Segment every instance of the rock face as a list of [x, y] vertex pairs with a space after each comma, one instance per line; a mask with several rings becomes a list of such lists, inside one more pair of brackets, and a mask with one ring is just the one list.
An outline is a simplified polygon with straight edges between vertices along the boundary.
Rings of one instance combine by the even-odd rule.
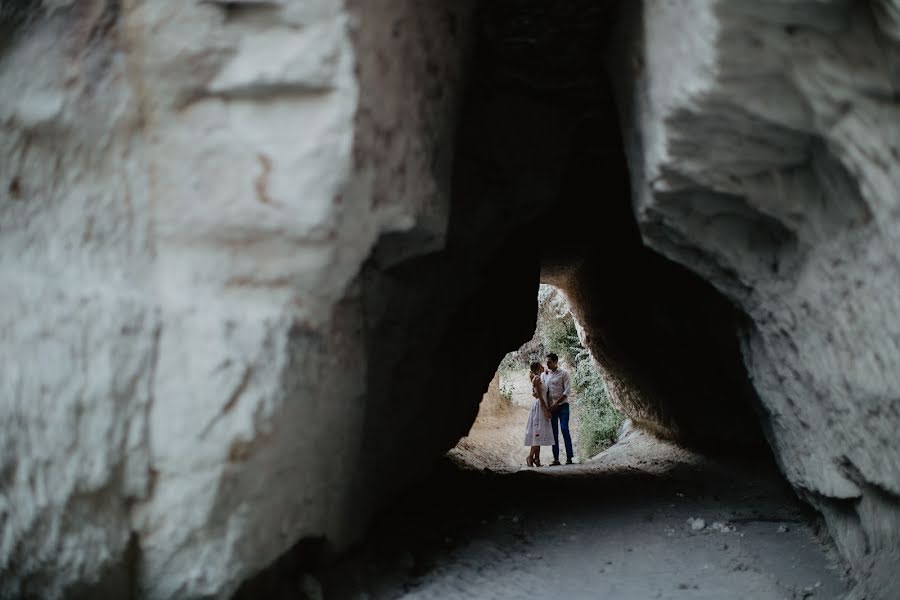
[[615, 60], [638, 223], [645, 243], [707, 279], [749, 317], [740, 334], [744, 359], [765, 410], [766, 432], [784, 473], [801, 494], [823, 512], [833, 536], [873, 598], [900, 598], [900, 446], [895, 435], [900, 413], [900, 221], [900, 85], [897, 2], [742, 2], [685, 0], [674, 2], [648, 1], [624, 19]]
[[[462, 436], [505, 345], [501, 340], [478, 345], [488, 365], [464, 376], [451, 420], [408, 397], [412, 388], [368, 386], [375, 370], [416, 369], [397, 351], [368, 360], [395, 308], [378, 293], [390, 266], [446, 248], [455, 109], [469, 29], [467, 5], [407, 2], [210, 2], [93, 0], [32, 3], [29, 9], [0, 7], [0, 125], [0, 256], [3, 307], [0, 484], [0, 596], [20, 597], [135, 593], [150, 598], [223, 596], [302, 538], [324, 536], [339, 546], [353, 537], [378, 500], [374, 490], [367, 507], [353, 506], [352, 496], [369, 483], [372, 456], [402, 443], [415, 458], [399, 466], [381, 465], [385, 489], [422, 471], [433, 456]], [[480, 270], [494, 255], [484, 247], [484, 260], [459, 269], [455, 294], [441, 296], [442, 279], [406, 277], [431, 295], [408, 308], [432, 302], [436, 321], [445, 324], [482, 282]], [[507, 323], [513, 339], [527, 338], [537, 272], [515, 280], [524, 288], [519, 305], [485, 317]], [[418, 363], [443, 356], [427, 352], [448, 342], [448, 330], [434, 326], [428, 344], [407, 345]], [[373, 430], [383, 405], [395, 410], [408, 402], [395, 429]], [[399, 438], [414, 422], [423, 434]]]
[[[606, 48], [613, 4], [593, 1], [497, 0], [481, 3], [404, 0], [229, 1], [49, 0], [0, 5], [0, 325], [0, 597], [224, 597], [277, 558], [289, 565], [310, 548], [343, 547], [388, 494], [418, 477], [465, 433], [501, 357], [532, 336], [538, 278], [564, 288], [618, 401], [636, 421], [664, 435], [717, 451], [760, 451], [763, 430], [788, 479], [825, 516], [840, 547], [873, 597], [900, 598], [900, 453], [894, 431], [900, 419], [900, 195], [900, 115], [898, 111], [900, 6], [895, 2], [675, 0], [626, 3], [610, 54]], [[611, 63], [618, 102], [599, 65]]]

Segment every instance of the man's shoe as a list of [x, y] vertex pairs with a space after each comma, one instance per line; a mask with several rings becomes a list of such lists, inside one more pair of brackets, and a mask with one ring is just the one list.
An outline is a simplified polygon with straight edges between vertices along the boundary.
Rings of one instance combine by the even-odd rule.
[[568, 465], [574, 464], [572, 460], [569, 458], [567, 458], [567, 460], [565, 464]]
[[559, 466], [561, 463], [557, 460], [555, 460], [548, 465], [550, 466]]

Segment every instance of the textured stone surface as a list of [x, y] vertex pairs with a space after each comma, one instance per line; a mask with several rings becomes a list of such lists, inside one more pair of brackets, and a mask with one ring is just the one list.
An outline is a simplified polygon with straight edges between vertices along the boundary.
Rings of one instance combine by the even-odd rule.
[[[613, 57], [634, 195], [631, 207], [616, 113], [600, 65], [612, 5], [589, 1], [498, 0], [483, 4], [473, 27], [470, 4], [403, 0], [224, 1], [49, 1], [0, 5], [0, 294], [5, 311], [0, 318], [0, 596], [224, 597], [277, 557], [291, 568], [312, 547], [323, 552], [352, 540], [381, 499], [418, 476], [468, 429], [499, 359], [532, 334], [538, 273], [567, 290], [589, 345], [629, 414], [670, 436], [723, 450], [753, 446], [760, 435], [751, 409], [758, 395], [770, 444], [791, 484], [824, 513], [839, 546], [875, 597], [900, 598], [897, 579], [900, 482], [898, 445], [900, 227], [897, 2], [675, 0], [628, 3]], [[478, 30], [475, 62], [464, 60], [473, 29]], [[462, 118], [457, 118], [463, 74], [469, 78]]]
[[900, 452], [895, 431], [900, 413], [900, 208], [900, 117], [896, 3], [683, 1], [649, 1], [626, 17], [617, 62], [636, 212], [645, 242], [703, 276], [746, 313], [750, 321], [741, 333], [743, 354], [754, 385], [765, 407], [768, 437], [784, 473], [799, 492], [823, 512], [836, 541], [873, 598], [900, 597]]
[[[364, 314], [360, 269], [381, 236], [421, 229], [429, 234], [390, 254], [396, 260], [441, 248], [447, 224], [450, 167], [436, 168], [430, 160], [449, 144], [466, 33], [467, 7], [444, 8], [399, 0], [345, 6], [340, 2], [123, 2], [99, 1], [34, 3], [30, 11], [0, 13], [0, 29], [7, 34], [0, 58], [0, 257], [3, 308], [0, 482], [0, 594], [47, 597], [104, 589], [156, 598], [224, 595], [303, 537], [322, 536], [339, 545], [353, 538], [370, 508], [351, 507], [350, 494], [357, 489], [366, 420], [366, 334], [384, 313]], [[432, 439], [449, 446], [465, 429], [438, 422]], [[481, 387], [490, 377], [472, 376]]]

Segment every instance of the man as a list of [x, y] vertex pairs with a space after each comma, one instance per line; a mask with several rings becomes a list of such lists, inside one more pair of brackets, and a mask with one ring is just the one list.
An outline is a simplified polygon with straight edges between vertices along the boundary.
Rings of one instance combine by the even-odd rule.
[[569, 374], [558, 366], [558, 357], [554, 352], [547, 354], [547, 370], [542, 376], [542, 381], [547, 389], [549, 406], [551, 413], [551, 423], [554, 440], [552, 448], [554, 459], [550, 466], [560, 465], [559, 458], [559, 431], [561, 427], [567, 455], [566, 465], [572, 464], [574, 455], [569, 428], [569, 408], [570, 381]]

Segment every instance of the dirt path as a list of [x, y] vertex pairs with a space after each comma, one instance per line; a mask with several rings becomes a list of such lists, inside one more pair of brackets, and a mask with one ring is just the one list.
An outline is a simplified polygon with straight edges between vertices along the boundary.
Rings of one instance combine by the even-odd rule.
[[[524, 444], [524, 430], [532, 403], [531, 388], [526, 375], [511, 378], [512, 402], [501, 401], [499, 397], [490, 397], [491, 391], [486, 395], [476, 420], [467, 436], [461, 439], [456, 448], [449, 452], [449, 456], [459, 464], [477, 469], [487, 469], [497, 472], [508, 472], [526, 468], [525, 459], [529, 450]], [[578, 428], [577, 411], [573, 411], [569, 429], [575, 437], [576, 455], [578, 455]], [[542, 447], [541, 460], [545, 465], [552, 461], [551, 447]]]
[[[594, 459], [576, 465], [530, 469], [524, 466], [523, 431], [531, 400], [523, 390], [514, 390], [512, 404], [502, 399], [497, 378], [486, 394], [474, 427], [427, 480], [398, 495], [390, 509], [381, 514], [360, 546], [341, 557], [330, 556], [326, 546], [315, 541], [298, 549], [241, 597], [377, 600], [583, 598], [713, 600], [736, 598], [748, 600], [834, 599], [844, 596], [847, 584], [829, 546], [817, 537], [814, 516], [803, 506], [770, 463], [710, 460], [635, 430]], [[550, 448], [543, 449], [544, 463], [551, 462]]]
[[[495, 411], [481, 411], [468, 436], [460, 440], [456, 448], [450, 451], [449, 455], [461, 464], [478, 469], [486, 468], [497, 472], [514, 471], [525, 466], [525, 459], [529, 450], [523, 445], [525, 426], [530, 410], [518, 405], [512, 405]], [[542, 456], [552, 456], [549, 447], [542, 450]]]
[[830, 599], [842, 597], [846, 586], [828, 548], [816, 538], [814, 520], [769, 464], [712, 461], [635, 432], [594, 460], [582, 465], [500, 472], [460, 468], [450, 460], [441, 464], [429, 480], [399, 496], [393, 507], [379, 518], [362, 547], [308, 574], [292, 573], [279, 575], [280, 588], [267, 588], [266, 598], [296, 598], [298, 587], [307, 598], [408, 599], [612, 598], [625, 600], [666, 599]]

